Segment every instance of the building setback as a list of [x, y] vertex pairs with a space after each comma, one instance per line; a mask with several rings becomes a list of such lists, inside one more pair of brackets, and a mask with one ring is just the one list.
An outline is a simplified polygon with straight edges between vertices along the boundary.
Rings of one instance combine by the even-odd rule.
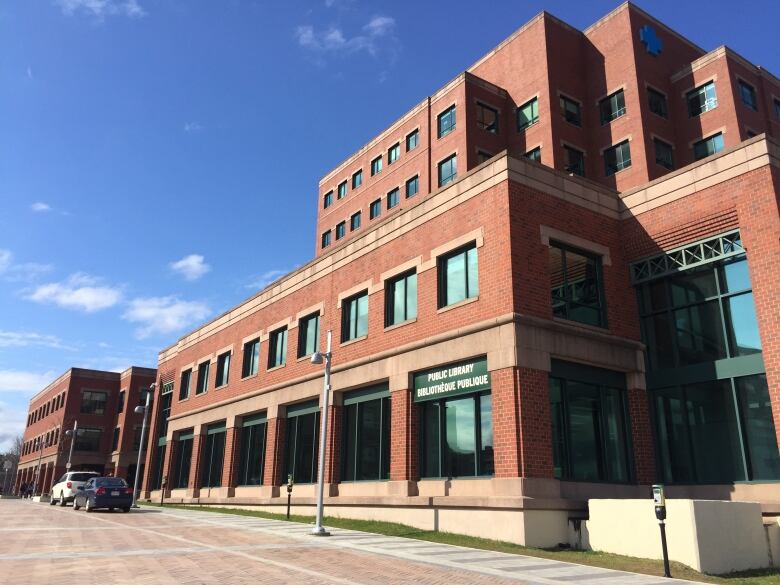
[[301, 511], [314, 503], [322, 368], [309, 362], [330, 329], [335, 337], [325, 474], [328, 514], [399, 521], [439, 529], [538, 545], [566, 542], [569, 516], [582, 514], [591, 498], [647, 497], [649, 483], [666, 482], [670, 496], [760, 501], [766, 514], [780, 512], [778, 437], [780, 426], [779, 261], [780, 81], [723, 47], [706, 53], [631, 4], [624, 4], [582, 33], [543, 12], [320, 181], [316, 259], [160, 352], [152, 438], [144, 495], [200, 504], [252, 504], [270, 510], [286, 504], [281, 484], [294, 477], [293, 503]]
[[23, 447], [15, 482], [15, 491], [23, 483], [35, 485], [35, 493], [48, 493], [53, 485], [65, 473], [72, 439], [64, 434], [78, 422], [78, 433], [73, 449], [72, 470], [95, 471], [102, 474], [126, 478], [130, 484], [134, 484], [143, 415], [133, 412], [136, 405], [145, 404], [147, 390], [156, 379], [156, 370], [132, 366], [121, 373], [75, 368], [68, 370], [31, 399], [25, 431], [23, 435]]

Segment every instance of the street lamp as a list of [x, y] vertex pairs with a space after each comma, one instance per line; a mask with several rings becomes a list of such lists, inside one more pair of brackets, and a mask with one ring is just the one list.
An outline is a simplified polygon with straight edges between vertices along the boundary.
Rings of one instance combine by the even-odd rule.
[[71, 437], [68, 460], [66, 464], [66, 471], [70, 471], [72, 464], [72, 456], [74, 447], [75, 439], [78, 433], [78, 424], [77, 420], [74, 420], [74, 425], [72, 430], [66, 430], [65, 433], [66, 437]]
[[132, 508], [138, 508], [137, 501], [137, 496], [139, 489], [139, 483], [141, 460], [145, 440], [147, 420], [150, 403], [150, 398], [156, 387], [156, 383], [152, 383], [149, 387], [146, 396], [145, 405], [135, 407], [134, 412], [138, 414], [143, 413], [143, 417], [141, 437], [141, 441], [139, 446], [137, 463], [133, 491]]
[[327, 433], [328, 411], [329, 396], [331, 385], [331, 363], [332, 359], [331, 346], [332, 331], [328, 329], [327, 336], [327, 349], [325, 353], [317, 351], [311, 356], [311, 364], [320, 364], [325, 363], [325, 371], [322, 406], [322, 415], [319, 450], [318, 481], [318, 486], [316, 516], [316, 521], [311, 533], [316, 536], [328, 536], [331, 534], [322, 527], [323, 509], [324, 485], [325, 450]]

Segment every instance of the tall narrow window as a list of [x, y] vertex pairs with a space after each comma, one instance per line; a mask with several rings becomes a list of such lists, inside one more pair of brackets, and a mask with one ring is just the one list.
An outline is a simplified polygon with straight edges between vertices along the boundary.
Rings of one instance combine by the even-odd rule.
[[518, 131], [522, 131], [539, 121], [538, 98], [534, 98], [517, 108], [517, 125]]
[[715, 83], [711, 81], [703, 85], [696, 88], [688, 93], [686, 97], [689, 117], [695, 117], [701, 114], [717, 107], [717, 98], [716, 94]]
[[438, 115], [437, 120], [438, 138], [442, 138], [454, 130], [456, 126], [456, 107], [453, 105]]
[[670, 170], [674, 169], [673, 154], [673, 150], [671, 145], [657, 138], [653, 140], [655, 152], [655, 163]]
[[192, 369], [187, 369], [181, 372], [180, 384], [179, 401], [184, 400], [188, 398], [190, 394], [190, 388]]
[[406, 181], [405, 190], [406, 198], [410, 198], [417, 194], [419, 190], [419, 178], [417, 175]]
[[622, 170], [631, 166], [631, 162], [630, 145], [628, 139], [605, 150], [604, 152], [605, 172], [606, 176], [610, 176]]
[[666, 97], [665, 95], [651, 88], [647, 88], [648, 96], [648, 103], [650, 111], [655, 114], [664, 118], [668, 118], [668, 109]]
[[123, 390], [124, 391], [120, 391], [118, 398], [117, 413], [121, 413], [124, 411], [125, 401], [125, 391]]
[[603, 298], [603, 289], [600, 257], [556, 243], [550, 242], [549, 259], [553, 316], [596, 326], [605, 326], [606, 320]]
[[362, 337], [368, 334], [368, 292], [364, 291], [360, 293], [344, 300], [342, 304], [342, 331], [341, 340], [343, 342]]
[[350, 221], [350, 231], [354, 231], [360, 228], [361, 224], [361, 219], [362, 213], [359, 211], [351, 216]]
[[438, 166], [438, 185], [441, 187], [453, 181], [457, 178], [457, 156], [453, 154], [439, 163]]
[[369, 210], [369, 215], [371, 220], [378, 218], [381, 214], [382, 204], [381, 198], [373, 201], [370, 205]]
[[695, 160], [699, 160], [706, 157], [717, 153], [724, 149], [724, 145], [723, 136], [721, 132], [714, 135], [694, 143], [693, 147], [694, 157]]
[[258, 415], [244, 416], [241, 424], [240, 435], [240, 451], [237, 484], [241, 486], [262, 485], [263, 479], [267, 425], [266, 414]]
[[752, 86], [741, 80], [738, 83], [740, 97], [743, 104], [752, 109], [758, 111], [756, 92]]
[[340, 199], [346, 197], [347, 193], [347, 181], [343, 181], [338, 185], [337, 192], [337, 198]]
[[413, 150], [418, 146], [419, 142], [419, 130], [414, 130], [406, 136], [406, 148], [407, 152]]
[[293, 481], [297, 484], [308, 484], [316, 482], [317, 462], [316, 454], [319, 442], [319, 407], [316, 401], [312, 402], [287, 406], [287, 414], [285, 440], [285, 477], [289, 474], [293, 476]]
[[561, 95], [560, 98], [560, 102], [561, 114], [566, 121], [576, 126], [581, 126], [581, 109], [579, 103], [565, 96]]
[[382, 171], [382, 156], [379, 156], [371, 161], [371, 176], [374, 176]]
[[112, 441], [112, 446], [111, 450], [113, 451], [117, 451], [119, 446], [120, 429], [119, 427], [115, 427], [113, 434]]
[[346, 232], [346, 221], [341, 221], [343, 222], [339, 222], [336, 226], [336, 239], [337, 241], [341, 239], [345, 236]]
[[323, 200], [323, 207], [327, 209], [327, 208], [331, 206], [333, 202], [333, 191], [331, 190], [324, 195]]
[[216, 382], [214, 387], [220, 387], [228, 384], [229, 378], [230, 360], [231, 354], [230, 352], [226, 352], [218, 356], [217, 363]]
[[200, 478], [202, 487], [217, 487], [221, 486], [226, 434], [226, 427], [224, 422], [211, 425], [207, 427], [206, 434], [202, 439], [204, 442], [202, 450], [201, 469], [201, 476]]
[[780, 118], [780, 100], [778, 99], [774, 99], [774, 105], [775, 113], [776, 117]]
[[362, 169], [361, 169], [352, 174], [352, 188], [353, 190], [361, 186], [362, 184], [362, 176], [363, 172]]
[[243, 378], [257, 374], [258, 370], [260, 347], [260, 339], [258, 338], [244, 343], [243, 350], [242, 375]]
[[624, 90], [620, 90], [601, 100], [599, 105], [600, 109], [601, 124], [604, 125], [625, 114], [626, 111]]
[[196, 394], [200, 395], [206, 392], [208, 388], [208, 381], [210, 369], [210, 361], [206, 361], [198, 365], [198, 374], [196, 390]]
[[478, 276], [478, 260], [476, 242], [442, 256], [437, 259], [438, 269], [438, 304], [440, 308], [471, 298], [477, 297], [479, 293]]
[[499, 114], [497, 109], [477, 101], [476, 105], [477, 115], [477, 127], [489, 133], [498, 134], [499, 130]]
[[326, 230], [328, 231], [323, 232], [321, 239], [321, 246], [323, 249], [331, 245], [332, 234], [331, 230]]
[[286, 327], [271, 332], [269, 339], [269, 356], [268, 367], [269, 369], [281, 366], [286, 363], [287, 347], [288, 331]]
[[399, 190], [397, 187], [387, 194], [387, 210], [391, 209], [398, 205], [400, 201]]
[[385, 327], [390, 326], [410, 320], [416, 319], [417, 315], [417, 275], [415, 271], [412, 271], [388, 280], [385, 286]]
[[299, 358], [313, 354], [319, 349], [319, 339], [320, 317], [319, 313], [315, 313], [302, 318], [299, 322], [298, 331], [299, 331], [298, 350], [297, 354]]
[[342, 468], [342, 481], [384, 480], [389, 478], [390, 428], [390, 400], [387, 384], [346, 393], [344, 397], [344, 426]]
[[400, 155], [400, 144], [396, 143], [388, 149], [388, 165], [392, 164], [397, 161]]
[[585, 161], [583, 152], [565, 144], [564, 149], [566, 156], [567, 163], [565, 169], [568, 172], [580, 176], [585, 176]]

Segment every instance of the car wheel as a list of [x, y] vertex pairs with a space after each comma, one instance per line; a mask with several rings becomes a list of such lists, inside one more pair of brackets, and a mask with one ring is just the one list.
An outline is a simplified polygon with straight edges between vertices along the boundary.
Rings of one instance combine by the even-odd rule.
[[124, 507], [123, 509], [122, 507], [122, 512], [124, 513], [128, 513], [130, 511], [130, 507]]
[[80, 507], [76, 498], [74, 498], [73, 503], [73, 509], [74, 511], [78, 511], [80, 508]]
[[50, 497], [50, 502], [49, 502], [51, 506], [54, 506], [57, 502], [52, 493]]
[[65, 507], [66, 503], [65, 498], [63, 493], [60, 494], [59, 502], [59, 506], [64, 507]]
[[109, 513], [113, 513], [115, 509], [116, 508], [108, 508]]
[[90, 502], [91, 501], [87, 498], [85, 502], [85, 511], [89, 513], [94, 511], [94, 509], [91, 505]]

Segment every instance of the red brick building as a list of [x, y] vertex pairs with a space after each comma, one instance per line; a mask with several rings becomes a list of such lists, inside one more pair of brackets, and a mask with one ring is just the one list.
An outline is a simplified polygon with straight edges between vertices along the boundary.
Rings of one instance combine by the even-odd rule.
[[760, 501], [767, 513], [780, 511], [778, 437], [780, 426], [780, 292], [772, 277], [779, 269], [780, 81], [723, 47], [708, 54], [636, 7], [626, 3], [583, 32], [543, 12], [331, 172], [319, 184], [316, 258], [160, 352], [153, 442], [147, 457], [146, 495], [186, 502], [255, 505], [271, 510], [286, 503], [281, 485], [294, 476], [293, 504], [302, 509], [313, 504], [323, 367], [310, 364], [312, 351], [324, 348], [325, 331], [333, 331], [333, 374], [325, 468], [328, 514], [381, 519], [538, 545], [567, 541], [567, 518], [583, 511], [589, 498], [647, 496], [649, 483], [666, 482], [670, 495]]
[[79, 423], [71, 464], [71, 470], [87, 470], [125, 478], [133, 485], [141, 437], [142, 415], [134, 412], [134, 407], [145, 403], [146, 391], [155, 380], [156, 370], [147, 368], [131, 367], [121, 373], [74, 368], [68, 370], [31, 399], [15, 485], [16, 491], [22, 483], [36, 485], [35, 493], [48, 493], [55, 482], [65, 473], [72, 439], [65, 433]]

